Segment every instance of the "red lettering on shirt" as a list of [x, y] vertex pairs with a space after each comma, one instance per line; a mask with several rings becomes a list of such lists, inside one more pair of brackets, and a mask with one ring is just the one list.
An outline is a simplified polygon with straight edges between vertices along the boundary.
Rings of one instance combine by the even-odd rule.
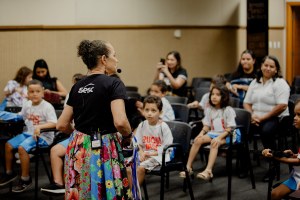
[[161, 146], [161, 141], [160, 137], [148, 136], [143, 136], [142, 141], [143, 142], [145, 146], [145, 150], [152, 150], [157, 151], [158, 146]]

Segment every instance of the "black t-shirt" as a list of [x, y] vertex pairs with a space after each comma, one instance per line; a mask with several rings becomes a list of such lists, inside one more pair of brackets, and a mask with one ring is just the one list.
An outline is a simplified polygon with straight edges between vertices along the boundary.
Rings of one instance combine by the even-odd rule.
[[118, 99], [127, 99], [125, 87], [123, 83], [119, 78], [113, 77], [108, 76], [103, 74], [95, 74], [87, 77], [81, 80], [74, 85], [71, 90], [69, 96], [67, 103], [69, 106], [73, 107], [73, 112], [75, 127], [75, 129], [84, 133], [88, 131], [95, 131], [95, 130], [115, 132], [117, 130], [114, 126], [112, 114], [111, 109], [111, 101]]
[[52, 91], [57, 91], [57, 86], [56, 84], [57, 78], [55, 77], [48, 79], [43, 79], [39, 80], [43, 83], [43, 87], [46, 89], [48, 89]]
[[[174, 89], [170, 86], [169, 85], [169, 90], [174, 94], [180, 96], [187, 96], [187, 91], [186, 87], [187, 83], [187, 79], [184, 84], [179, 88], [178, 89]], [[182, 76], [187, 78], [188, 77], [187, 72], [184, 68], [180, 67], [182, 68], [180, 68], [173, 73], [171, 73], [174, 79], [175, 79], [179, 76]], [[167, 82], [166, 80], [164, 81], [168, 84], [170, 84], [168, 80]], [[166, 79], [166, 76], [165, 77]]]

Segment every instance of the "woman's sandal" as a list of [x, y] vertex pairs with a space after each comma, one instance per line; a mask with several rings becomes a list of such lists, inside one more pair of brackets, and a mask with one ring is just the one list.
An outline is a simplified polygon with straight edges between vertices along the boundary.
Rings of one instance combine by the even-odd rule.
[[[186, 174], [185, 171], [181, 171], [179, 174], [179, 177], [184, 178], [186, 178]], [[187, 167], [187, 171], [190, 176], [194, 175], [193, 174], [193, 172], [192, 168]]]
[[213, 177], [213, 175], [211, 171], [209, 170], [204, 170], [203, 172], [199, 173], [198, 173], [196, 177], [200, 179], [207, 180], [205, 181], [210, 181]]

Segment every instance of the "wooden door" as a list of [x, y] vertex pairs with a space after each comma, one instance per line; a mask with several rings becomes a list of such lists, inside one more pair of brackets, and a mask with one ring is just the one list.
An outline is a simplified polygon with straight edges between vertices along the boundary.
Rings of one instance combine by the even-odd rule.
[[299, 76], [300, 74], [300, 2], [291, 2], [287, 3], [287, 36], [287, 45], [286, 54], [287, 58], [286, 69], [286, 78], [290, 84], [292, 83], [294, 76]]

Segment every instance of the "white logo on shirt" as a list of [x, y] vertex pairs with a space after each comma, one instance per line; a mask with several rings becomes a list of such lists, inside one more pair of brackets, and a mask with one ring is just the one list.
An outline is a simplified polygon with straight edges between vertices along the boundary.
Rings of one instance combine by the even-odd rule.
[[89, 93], [93, 92], [94, 86], [94, 84], [92, 83], [89, 84], [83, 87], [79, 88], [78, 94], [79, 93]]

